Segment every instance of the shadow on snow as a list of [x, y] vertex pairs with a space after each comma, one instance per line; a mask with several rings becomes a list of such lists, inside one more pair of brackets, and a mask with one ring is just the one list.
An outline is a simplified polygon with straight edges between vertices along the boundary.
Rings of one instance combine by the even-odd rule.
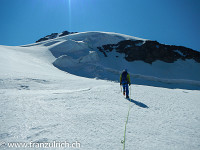
[[[82, 65], [84, 64], [74, 67], [60, 67], [54, 64], [54, 66], [61, 70], [62, 70], [71, 74], [88, 78], [93, 78], [107, 80], [118, 82], [119, 82], [119, 78], [120, 74], [117, 72], [111, 72], [106, 70], [101, 66], [97, 66], [89, 64], [85, 65]], [[173, 83], [166, 83], [158, 81], [152, 81], [134, 77], [136, 78], [131, 77], [131, 82], [134, 84], [138, 85], [142, 85], [149, 86], [166, 88], [171, 89], [179, 89], [196, 90], [200, 90], [200, 86], [191, 85], [187, 84], [179, 83], [181, 84]]]
[[147, 105], [141, 102], [131, 99], [126, 99], [129, 101], [140, 107], [145, 108], [149, 108]]

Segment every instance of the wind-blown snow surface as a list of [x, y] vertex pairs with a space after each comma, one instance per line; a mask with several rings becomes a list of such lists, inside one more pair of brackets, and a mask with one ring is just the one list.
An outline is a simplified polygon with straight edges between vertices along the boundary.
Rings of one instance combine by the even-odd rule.
[[[77, 141], [81, 143], [81, 150], [113, 150], [123, 149], [122, 143], [124, 132], [124, 127], [128, 110], [129, 101], [125, 99], [120, 91], [119, 83], [103, 80], [91, 79], [73, 75], [62, 71], [52, 65], [56, 58], [49, 52], [50, 46], [48, 42], [48, 47], [42, 45], [38, 45], [22, 47], [16, 47], [0, 46], [0, 102], [1, 106], [0, 113], [0, 137], [1, 145], [0, 149], [9, 149], [6, 145], [10, 142], [44, 142], [63, 141], [73, 142]], [[200, 91], [196, 90], [175, 89], [171, 89], [137, 85], [131, 85], [131, 107], [127, 126], [126, 143], [126, 149], [131, 150], [136, 149], [141, 150], [145, 149], [152, 150], [186, 150], [190, 149], [197, 150], [200, 148], [199, 139], [200, 141], [200, 103], [199, 99], [200, 95]], [[88, 54], [96, 56], [95, 51]], [[22, 148], [9, 148], [12, 149], [24, 149]], [[53, 149], [63, 149], [61, 148], [50, 148]], [[68, 149], [76, 149], [74, 148], [65, 148]]]

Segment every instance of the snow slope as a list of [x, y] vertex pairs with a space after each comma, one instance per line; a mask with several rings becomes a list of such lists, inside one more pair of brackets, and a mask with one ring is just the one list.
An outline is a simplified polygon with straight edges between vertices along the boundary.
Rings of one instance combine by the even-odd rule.
[[[123, 139], [125, 123], [128, 111], [129, 101], [125, 99], [120, 91], [119, 83], [106, 80], [100, 80], [96, 78], [91, 79], [71, 74], [60, 70], [51, 64], [61, 59], [65, 60], [72, 59], [82, 61], [81, 67], [86, 63], [97, 62], [102, 58], [96, 51], [89, 50], [87, 55], [74, 58], [73, 54], [64, 56], [54, 57], [51, 52], [54, 44], [58, 44], [60, 39], [56, 39], [49, 42], [20, 47], [0, 46], [0, 102], [1, 106], [0, 113], [0, 149], [24, 149], [22, 148], [8, 148], [8, 142], [18, 142], [35, 143], [59, 141], [67, 141], [71, 143], [77, 141], [81, 143], [81, 148], [65, 148], [67, 149], [98, 150], [123, 149], [123, 145], [121, 142]], [[173, 89], [140, 85], [133, 84], [131, 87], [131, 107], [127, 126], [126, 141], [126, 149], [131, 150], [136, 149], [141, 150], [145, 149], [152, 150], [186, 150], [190, 149], [197, 150], [200, 148], [199, 142], [200, 136], [200, 103], [199, 99], [200, 95], [200, 90]], [[102, 65], [103, 71], [112, 69], [105, 78], [108, 76], [113, 79], [116, 75], [111, 76], [114, 69], [106, 65]], [[85, 73], [86, 77], [89, 72], [87, 69]], [[63, 149], [61, 148], [48, 148], [51, 149]], [[34, 149], [45, 149], [43, 148], [31, 148]], [[50, 46], [50, 42], [55, 43]], [[73, 63], [77, 66], [77, 61]], [[62, 42], [67, 43], [64, 39]], [[83, 74], [85, 72], [79, 70]]]

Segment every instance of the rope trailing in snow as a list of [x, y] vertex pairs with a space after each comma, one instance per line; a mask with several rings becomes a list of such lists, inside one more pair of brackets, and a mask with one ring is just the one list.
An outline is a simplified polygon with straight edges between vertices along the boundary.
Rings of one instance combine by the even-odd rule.
[[124, 140], [121, 141], [121, 142], [123, 145], [123, 150], [125, 150], [125, 146], [126, 136], [126, 128], [128, 121], [130, 109], [131, 107], [130, 108], [131, 100], [131, 85], [130, 87], [130, 97], [129, 104], [129, 108], [126, 121], [125, 125], [124, 136]]

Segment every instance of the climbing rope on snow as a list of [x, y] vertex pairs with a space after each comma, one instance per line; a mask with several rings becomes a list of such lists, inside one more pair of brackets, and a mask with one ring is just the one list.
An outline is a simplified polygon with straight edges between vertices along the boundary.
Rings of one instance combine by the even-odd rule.
[[127, 117], [125, 124], [124, 136], [124, 140], [121, 141], [121, 142], [123, 145], [123, 150], [125, 150], [126, 134], [126, 128], [128, 121], [130, 110], [131, 106], [130, 108], [131, 100], [131, 85], [130, 88], [130, 94], [129, 103], [129, 107]]

